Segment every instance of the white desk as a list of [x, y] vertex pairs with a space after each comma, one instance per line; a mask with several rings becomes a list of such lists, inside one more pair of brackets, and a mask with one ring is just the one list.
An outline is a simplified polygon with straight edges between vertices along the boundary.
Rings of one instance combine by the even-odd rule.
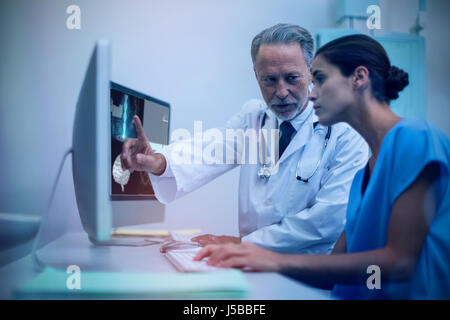
[[[65, 269], [70, 265], [78, 265], [82, 271], [144, 272], [171, 273], [177, 272], [170, 263], [159, 251], [159, 245], [154, 245], [142, 247], [108, 246], [94, 246], [88, 239], [86, 233], [69, 233], [49, 244], [40, 250], [39, 257], [48, 264]], [[329, 299], [329, 292], [311, 287], [276, 273], [244, 273], [250, 285], [250, 291], [245, 298], [257, 300], [274, 299]], [[18, 285], [35, 277], [38, 273], [34, 270], [31, 255], [25, 257], [7, 265], [0, 269], [0, 299], [12, 299], [14, 290]]]

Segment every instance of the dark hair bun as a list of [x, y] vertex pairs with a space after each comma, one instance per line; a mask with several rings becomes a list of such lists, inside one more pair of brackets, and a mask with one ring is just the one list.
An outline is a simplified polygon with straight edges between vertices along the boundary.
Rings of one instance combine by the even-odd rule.
[[395, 66], [391, 66], [389, 69], [388, 77], [386, 80], [386, 88], [385, 95], [390, 100], [398, 99], [399, 95], [398, 93], [404, 89], [409, 83], [409, 78], [408, 73], [400, 69]]

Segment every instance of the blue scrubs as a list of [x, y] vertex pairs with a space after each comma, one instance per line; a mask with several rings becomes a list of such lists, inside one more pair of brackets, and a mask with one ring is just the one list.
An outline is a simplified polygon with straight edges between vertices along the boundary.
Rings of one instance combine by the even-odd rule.
[[430, 163], [437, 163], [440, 167], [440, 178], [437, 183], [437, 209], [431, 223], [428, 234], [421, 250], [411, 282], [381, 282], [381, 289], [368, 289], [367, 285], [335, 285], [333, 293], [336, 297], [348, 299], [423, 299], [450, 298], [450, 194], [449, 181], [450, 139], [435, 126], [422, 119], [406, 118], [397, 123], [387, 134], [383, 140], [377, 162], [363, 194], [362, 190], [367, 167], [356, 174], [351, 188], [347, 210], [346, 237], [347, 253], [353, 253], [383, 248], [387, 240], [387, 234], [392, 207], [395, 201], [417, 178], [423, 169]]

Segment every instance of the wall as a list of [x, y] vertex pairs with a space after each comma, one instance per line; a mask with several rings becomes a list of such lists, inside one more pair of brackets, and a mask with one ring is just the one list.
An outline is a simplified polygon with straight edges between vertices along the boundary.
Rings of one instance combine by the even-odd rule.
[[[427, 118], [432, 122], [439, 126], [448, 135], [450, 135], [450, 109], [449, 105], [450, 97], [450, 79], [449, 75], [450, 67], [450, 44], [448, 32], [450, 29], [450, 1], [444, 0], [428, 0], [426, 3], [426, 23], [425, 28], [420, 34], [425, 37], [426, 45], [427, 94]], [[388, 0], [380, 0], [380, 4], [382, 11], [382, 20], [384, 17], [386, 30], [398, 32], [409, 32], [410, 27], [414, 24], [417, 14], [418, 6], [419, 1], [403, 0], [390, 1]]]

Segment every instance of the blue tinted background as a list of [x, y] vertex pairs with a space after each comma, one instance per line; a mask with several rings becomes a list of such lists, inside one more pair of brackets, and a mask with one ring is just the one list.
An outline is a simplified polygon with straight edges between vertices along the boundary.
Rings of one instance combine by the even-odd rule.
[[[258, 0], [226, 0], [156, 1], [152, 0], [116, 1], [99, 0], [91, 1], [48, 1], [1, 0], [0, 16], [0, 212], [19, 212], [39, 214], [44, 210], [61, 156], [71, 144], [73, 121], [76, 102], [95, 41], [104, 36], [112, 41], [112, 80], [137, 90], [171, 103], [172, 110], [171, 129], [185, 128], [193, 132], [193, 120], [202, 120], [204, 129], [221, 125], [238, 110], [247, 99], [262, 97], [254, 77], [250, 55], [250, 41], [262, 29], [280, 22], [297, 23], [314, 33], [321, 29], [335, 27], [335, 0], [284, 0], [280, 1]], [[234, 170], [199, 190], [167, 206], [165, 221], [154, 226], [168, 228], [200, 228], [205, 231], [237, 235], [237, 194], [238, 170]], [[450, 107], [449, 62], [450, 50], [448, 38], [450, 4], [448, 0], [432, 0], [427, 3], [428, 24], [422, 34], [426, 40], [427, 117], [449, 134]], [[68, 229], [80, 229], [72, 180], [71, 162], [67, 162], [50, 212], [53, 226], [47, 236], [52, 239]], [[382, 31], [407, 32], [414, 23], [418, 8], [418, 0], [380, 1], [382, 13]], [[66, 25], [66, 7], [76, 3], [81, 9], [81, 30], [67, 30]], [[142, 202], [140, 209], [150, 216], [146, 204]]]

